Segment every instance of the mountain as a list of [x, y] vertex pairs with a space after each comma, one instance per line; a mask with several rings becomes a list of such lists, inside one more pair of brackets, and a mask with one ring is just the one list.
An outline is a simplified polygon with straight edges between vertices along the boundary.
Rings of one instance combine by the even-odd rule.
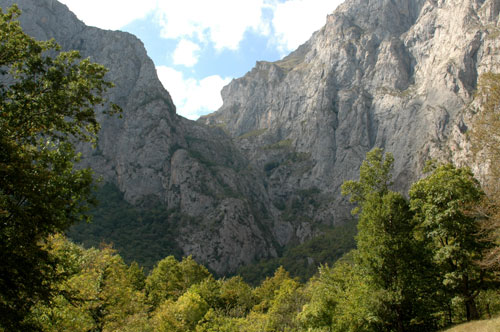
[[[73, 49], [110, 69], [107, 78], [116, 84], [108, 98], [123, 108], [123, 118], [98, 116], [102, 127], [97, 150], [81, 145], [84, 155], [83, 166], [91, 166], [107, 185], [101, 195], [103, 206], [98, 212], [91, 232], [94, 240], [121, 241], [117, 248], [123, 251], [140, 249], [158, 259], [174, 250], [183, 255], [189, 255], [219, 274], [234, 272], [239, 267], [263, 258], [276, 257], [286, 245], [302, 242], [321, 233], [323, 228], [350, 220], [350, 206], [339, 192], [343, 181], [357, 177], [359, 167], [367, 151], [378, 146], [395, 155], [395, 188], [405, 191], [420, 174], [425, 161], [431, 157], [462, 161], [466, 153], [467, 108], [471, 101], [480, 73], [498, 70], [499, 53], [497, 40], [500, 0], [348, 0], [327, 18], [326, 25], [294, 52], [278, 62], [260, 62], [243, 77], [232, 81], [222, 92], [224, 103], [220, 110], [195, 122], [179, 117], [169, 94], [162, 86], [141, 41], [127, 33], [87, 27], [63, 5], [54, 0], [0, 0], [0, 7], [5, 8], [16, 2], [23, 12], [20, 20], [25, 31], [38, 39], [55, 38], [65, 50]], [[79, 236], [87, 227], [81, 224], [69, 234], [78, 241], [89, 241]]]
[[[26, 32], [38, 39], [55, 38], [64, 50], [79, 50], [82, 55], [109, 68], [107, 79], [115, 83], [115, 88], [111, 89], [108, 98], [123, 108], [123, 118], [114, 117], [110, 118], [99, 113], [98, 118], [101, 125], [98, 147], [94, 150], [87, 146], [79, 147], [84, 153], [83, 166], [91, 166], [97, 174], [120, 191], [125, 201], [144, 210], [159, 206], [164, 210], [162, 223], [170, 224], [177, 234], [154, 234], [154, 241], [172, 240], [184, 255], [190, 254], [216, 272], [234, 271], [239, 265], [249, 263], [260, 258], [276, 256], [275, 243], [266, 226], [273, 218], [274, 208], [270, 203], [261, 174], [251, 169], [248, 162], [222, 130], [206, 127], [178, 116], [169, 94], [158, 79], [154, 65], [148, 56], [141, 41], [131, 34], [117, 31], [108, 31], [86, 26], [65, 6], [54, 0], [0, 0], [0, 7], [7, 8], [16, 2], [22, 11], [21, 24]], [[85, 240], [73, 232], [73, 236], [80, 241]], [[145, 237], [141, 245], [149, 246]], [[141, 240], [141, 234], [137, 234], [135, 240]], [[163, 256], [155, 255], [157, 261]]]
[[[423, 166], [429, 157], [454, 158], [452, 149], [462, 145], [466, 125], [463, 119], [464, 111], [472, 99], [479, 74], [498, 69], [497, 21], [500, 1], [439, 1], [419, 0], [377, 1], [347, 0], [328, 18], [325, 26], [294, 52], [278, 62], [260, 62], [243, 77], [232, 81], [222, 92], [224, 103], [220, 110], [201, 119], [202, 123], [225, 128], [242, 151], [260, 168], [268, 169], [271, 199], [276, 203], [288, 202], [300, 190], [317, 188], [320, 195], [331, 195], [320, 207], [303, 212], [315, 223], [334, 223], [345, 219], [347, 209], [340, 195], [340, 187], [345, 180], [357, 177], [359, 167], [367, 152], [375, 147], [381, 147], [395, 155], [395, 188], [405, 192], [411, 183], [419, 177]], [[289, 160], [298, 155], [299, 161]]]

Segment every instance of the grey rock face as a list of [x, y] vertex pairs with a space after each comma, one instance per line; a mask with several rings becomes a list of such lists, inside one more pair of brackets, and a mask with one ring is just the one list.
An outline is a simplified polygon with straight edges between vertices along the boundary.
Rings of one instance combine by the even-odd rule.
[[[374, 1], [348, 0], [329, 16], [325, 26], [296, 51], [275, 63], [260, 62], [243, 77], [232, 81], [222, 92], [224, 103], [220, 110], [199, 120], [210, 125], [225, 126], [245, 154], [261, 168], [271, 164], [275, 166], [268, 174], [271, 198], [276, 202], [291, 199], [298, 189], [318, 188], [323, 195], [329, 194], [334, 203], [321, 201], [309, 216], [317, 223], [334, 223], [347, 219], [345, 202], [340, 196], [340, 186], [345, 180], [357, 178], [359, 167], [367, 152], [374, 147], [381, 147], [394, 154], [396, 189], [406, 191], [410, 183], [418, 178], [424, 162], [431, 157], [456, 159], [459, 148], [449, 149], [449, 141], [452, 137], [456, 144], [463, 144], [463, 131], [458, 129], [463, 120], [462, 115], [473, 95], [478, 76], [485, 71], [497, 70], [499, 61], [497, 32], [500, 2], [496, 0], [414, 1]], [[304, 162], [283, 162], [284, 156], [270, 151], [266, 147], [279, 142], [287, 142], [287, 152], [307, 156], [308, 167], [304, 167]]]

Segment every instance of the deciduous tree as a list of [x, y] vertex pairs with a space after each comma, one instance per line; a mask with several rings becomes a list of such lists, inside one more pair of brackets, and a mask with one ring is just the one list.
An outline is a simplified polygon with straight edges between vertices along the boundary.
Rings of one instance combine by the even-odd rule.
[[444, 288], [456, 296], [460, 296], [465, 303], [467, 320], [478, 319], [479, 315], [476, 306], [475, 299], [485, 284], [485, 272], [476, 264], [482, 257], [488, 243], [482, 240], [479, 234], [479, 219], [472, 213], [484, 194], [469, 168], [457, 168], [449, 163], [437, 167], [430, 175], [414, 184], [410, 190], [411, 206], [427, 237], [431, 240], [431, 249], [433, 253], [433, 261], [440, 273]]
[[21, 14], [15, 5], [6, 12], [0, 11], [0, 262], [0, 326], [10, 331], [27, 330], [21, 323], [33, 304], [40, 300], [47, 300], [51, 294], [51, 282], [56, 276], [55, 261], [42, 247], [44, 240], [51, 234], [62, 231], [75, 222], [87, 218], [85, 213], [91, 200], [92, 178], [90, 169], [76, 169], [74, 165], [79, 157], [72, 146], [75, 141], [94, 141], [99, 127], [94, 111], [96, 106], [105, 104], [104, 92], [113, 85], [105, 80], [106, 68], [81, 57], [77, 52], [60, 52], [59, 46], [53, 41], [39, 42], [24, 33], [16, 19]]
[[149, 302], [155, 307], [159, 306], [162, 302], [168, 299], [175, 300], [187, 291], [190, 286], [201, 282], [211, 275], [205, 267], [196, 263], [191, 256], [183, 258], [181, 262], [177, 261], [174, 256], [168, 256], [158, 263], [146, 280], [145, 287]]
[[360, 169], [360, 181], [346, 181], [342, 188], [343, 194], [350, 195], [352, 202], [356, 202], [361, 212], [359, 216], [357, 242], [358, 249], [354, 256], [358, 271], [364, 275], [374, 294], [378, 294], [378, 306], [372, 314], [377, 318], [372, 320], [373, 326], [376, 330], [385, 331], [417, 331], [432, 326], [431, 312], [432, 308], [425, 297], [429, 281], [425, 276], [427, 255], [423, 245], [414, 235], [414, 220], [407, 201], [401, 194], [389, 190], [392, 175], [393, 157], [389, 154], [384, 155], [382, 149], [375, 149], [368, 153]]

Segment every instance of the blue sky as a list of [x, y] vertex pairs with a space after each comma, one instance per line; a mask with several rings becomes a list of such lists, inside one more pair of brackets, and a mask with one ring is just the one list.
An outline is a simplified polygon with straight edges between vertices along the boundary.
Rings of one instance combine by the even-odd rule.
[[157, 69], [158, 75], [164, 86], [171, 94], [179, 114], [190, 119], [196, 119], [200, 116], [217, 110], [222, 104], [220, 90], [234, 78], [241, 77], [253, 67], [257, 61], [276, 61], [294, 50], [325, 24], [327, 17], [343, 0], [145, 0], [59, 0], [65, 4], [86, 24], [105, 29], [120, 30], [130, 32], [142, 40]]

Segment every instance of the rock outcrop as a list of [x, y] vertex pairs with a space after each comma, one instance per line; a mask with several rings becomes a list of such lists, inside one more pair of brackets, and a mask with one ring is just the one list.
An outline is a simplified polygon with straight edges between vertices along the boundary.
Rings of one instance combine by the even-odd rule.
[[[340, 186], [345, 180], [355, 178], [366, 153], [374, 147], [381, 147], [394, 154], [396, 188], [404, 191], [419, 175], [427, 158], [463, 159], [467, 121], [464, 111], [472, 99], [479, 75], [487, 71], [497, 71], [500, 58], [498, 41], [500, 0], [348, 0], [327, 18], [326, 25], [294, 52], [278, 62], [260, 62], [243, 77], [232, 81], [222, 92], [224, 103], [220, 110], [195, 122], [179, 117], [168, 93], [162, 86], [141, 42], [129, 33], [102, 30], [84, 25], [65, 6], [54, 0], [0, 0], [0, 7], [5, 8], [16, 2], [22, 10], [21, 22], [26, 32], [39, 39], [55, 38], [65, 50], [75, 49], [110, 69], [107, 78], [117, 86], [109, 91], [109, 99], [124, 108], [122, 119], [98, 115], [102, 128], [97, 149], [81, 146], [84, 155], [83, 166], [90, 166], [107, 181], [119, 188], [127, 202], [145, 209], [153, 206], [185, 216], [187, 221], [177, 225], [176, 241], [181, 250], [220, 274], [234, 271], [240, 266], [262, 258], [275, 256], [283, 246], [315, 236], [321, 226], [341, 223], [349, 218], [350, 207], [340, 194]], [[165, 218], [165, 223], [176, 222]]]
[[[340, 186], [345, 180], [357, 177], [359, 167], [367, 152], [375, 147], [381, 147], [395, 155], [395, 188], [405, 192], [411, 183], [419, 177], [425, 162], [429, 157], [452, 160], [457, 159], [466, 129], [463, 117], [464, 111], [472, 99], [478, 77], [482, 72], [498, 70], [499, 58], [498, 27], [500, 0], [457, 0], [453, 1], [419, 0], [378, 1], [347, 0], [328, 18], [325, 26], [314, 34], [310, 40], [282, 60], [273, 63], [260, 62], [243, 77], [232, 81], [222, 92], [224, 103], [220, 110], [201, 119], [205, 124], [224, 127], [235, 139], [236, 144], [260, 168], [267, 169], [271, 200], [276, 204], [289, 204], [300, 191], [315, 189], [319, 205], [304, 216], [313, 220], [313, 224], [339, 222], [348, 217], [346, 206], [340, 195]], [[290, 156], [300, 155], [299, 161], [291, 160]], [[320, 198], [325, 194], [332, 199]]]

